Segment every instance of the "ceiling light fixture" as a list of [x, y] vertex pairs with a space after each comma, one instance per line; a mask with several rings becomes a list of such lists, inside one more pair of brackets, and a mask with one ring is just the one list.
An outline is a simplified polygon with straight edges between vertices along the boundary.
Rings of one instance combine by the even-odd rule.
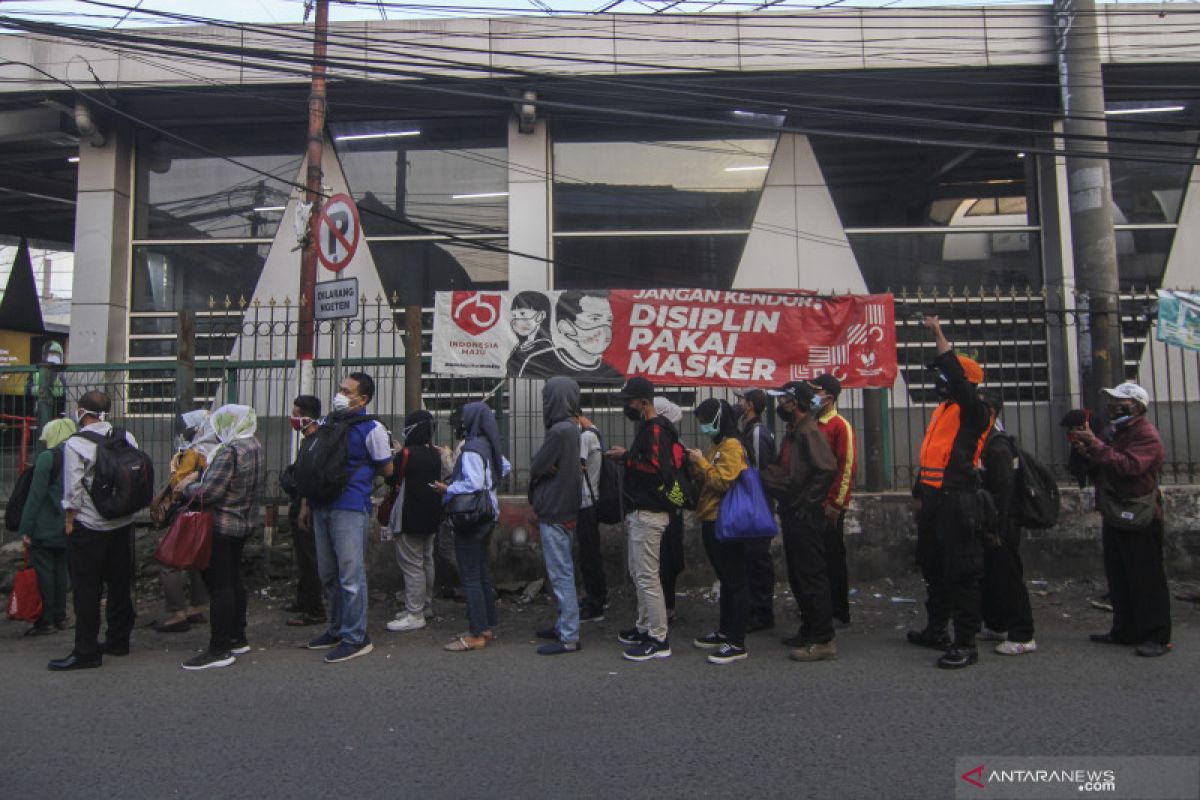
[[509, 192], [505, 191], [503, 192], [472, 193], [470, 194], [459, 194], [451, 195], [451, 198], [457, 200], [494, 198], [505, 197], [509, 196]]
[[1177, 112], [1183, 111], [1187, 108], [1183, 105], [1173, 105], [1171, 106], [1165, 106], [1123, 109], [1111, 109], [1104, 112], [1107, 115], [1124, 115]]
[[420, 135], [420, 130], [408, 130], [404, 131], [397, 131], [377, 133], [353, 134], [340, 135], [335, 137], [335, 141], [353, 141], [407, 137], [416, 136]]

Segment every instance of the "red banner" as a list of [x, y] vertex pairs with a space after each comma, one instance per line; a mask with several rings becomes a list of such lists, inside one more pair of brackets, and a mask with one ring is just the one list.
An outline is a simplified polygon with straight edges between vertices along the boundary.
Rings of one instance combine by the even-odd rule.
[[833, 373], [847, 388], [892, 386], [897, 372], [893, 299], [890, 294], [825, 297], [799, 291], [769, 290], [648, 289], [588, 291], [437, 293], [434, 335], [434, 371], [439, 373], [540, 378], [566, 374], [583, 381], [616, 382], [637, 374], [663, 385], [728, 386], [774, 386]]

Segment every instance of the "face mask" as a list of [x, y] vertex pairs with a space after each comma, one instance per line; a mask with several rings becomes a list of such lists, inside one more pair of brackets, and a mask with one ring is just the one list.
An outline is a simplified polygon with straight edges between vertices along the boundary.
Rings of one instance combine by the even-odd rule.
[[339, 393], [334, 396], [332, 403], [332, 408], [336, 411], [343, 411], [348, 410], [351, 406], [351, 400], [343, 394]]
[[62, 364], [62, 357], [56, 353], [52, 353], [47, 356], [47, 363], [54, 365]]
[[950, 399], [950, 389], [948, 380], [943, 374], [939, 373], [935, 383], [935, 390], [939, 397], [943, 399]]
[[711, 436], [717, 434], [719, 429], [716, 424], [706, 423], [701, 423], [700, 428], [701, 432]]
[[1124, 424], [1134, 417], [1134, 409], [1128, 406], [1115, 406], [1109, 408], [1112, 425], [1117, 426]]
[[814, 396], [810, 401], [810, 409], [814, 414], [818, 414], [822, 411], [823, 403], [821, 396]]
[[292, 429], [296, 431], [301, 431], [313, 422], [312, 418], [292, 416], [289, 418]]
[[793, 414], [790, 409], [786, 409], [781, 406], [776, 406], [776, 413], [779, 419], [785, 422], [790, 422], [793, 418]]
[[639, 408], [632, 406], [626, 406], [624, 409], [624, 414], [630, 421], [637, 422], [642, 420], [642, 414]]

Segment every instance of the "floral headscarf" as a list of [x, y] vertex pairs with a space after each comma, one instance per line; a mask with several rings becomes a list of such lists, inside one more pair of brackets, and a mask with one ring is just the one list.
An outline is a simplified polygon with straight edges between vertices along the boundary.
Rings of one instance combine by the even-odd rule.
[[197, 438], [203, 436], [211, 431], [219, 443], [213, 455], [236, 440], [253, 438], [256, 431], [256, 415], [253, 408], [245, 405], [228, 404], [220, 407], [206, 418], [202, 429]]

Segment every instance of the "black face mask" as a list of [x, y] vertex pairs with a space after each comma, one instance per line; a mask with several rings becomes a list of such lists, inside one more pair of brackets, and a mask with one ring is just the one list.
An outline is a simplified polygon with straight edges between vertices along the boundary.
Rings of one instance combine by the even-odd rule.
[[939, 375], [935, 382], [935, 390], [938, 396], [943, 400], [950, 399], [951, 395], [949, 383], [946, 378], [939, 374]]
[[632, 406], [626, 406], [624, 409], [624, 413], [627, 418], [628, 419], [633, 422], [640, 422], [643, 418], [642, 413], [639, 408]]
[[776, 413], [780, 420], [787, 422], [791, 422], [794, 417], [792, 410], [777, 406], [776, 409]]

